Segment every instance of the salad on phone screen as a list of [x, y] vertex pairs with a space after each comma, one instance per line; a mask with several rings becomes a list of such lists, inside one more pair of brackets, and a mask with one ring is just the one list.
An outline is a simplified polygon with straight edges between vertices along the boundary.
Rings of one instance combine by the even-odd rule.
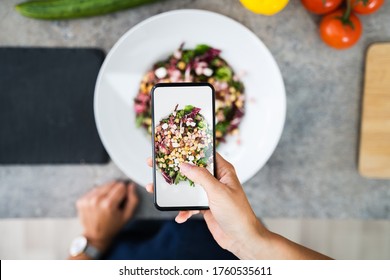
[[213, 133], [204, 117], [201, 113], [201, 109], [188, 104], [184, 108], [178, 109], [178, 103], [172, 112], [167, 117], [160, 120], [155, 126], [154, 141], [154, 146], [156, 166], [161, 173], [163, 177], [168, 184], [177, 184], [182, 181], [188, 181], [191, 186], [195, 186], [193, 182], [181, 173], [179, 167], [180, 163], [185, 162], [210, 169], [213, 168]]

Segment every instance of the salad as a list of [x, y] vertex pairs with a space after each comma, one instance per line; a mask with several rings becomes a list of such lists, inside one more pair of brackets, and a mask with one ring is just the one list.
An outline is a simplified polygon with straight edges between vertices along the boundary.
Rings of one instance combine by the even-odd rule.
[[220, 56], [221, 51], [207, 45], [202, 44], [198, 45], [193, 49], [184, 49], [182, 44], [179, 48], [165, 60], [159, 61], [154, 64], [153, 68], [146, 73], [141, 81], [139, 91], [134, 100], [134, 108], [136, 115], [136, 123], [138, 127], [144, 127], [151, 134], [151, 107], [150, 92], [152, 88], [156, 83], [179, 82], [207, 82], [213, 85], [215, 90], [216, 102], [215, 106], [216, 112], [216, 143], [225, 142], [226, 134], [238, 132], [238, 128], [245, 112], [245, 103], [244, 86], [229, 64]]
[[191, 163], [201, 167], [209, 168], [213, 168], [213, 157], [212, 148], [213, 144], [212, 137], [212, 131], [209, 126], [203, 115], [200, 114], [201, 109], [190, 105], [185, 106], [184, 109], [178, 110], [178, 103], [172, 113], [167, 117], [161, 120], [155, 128], [154, 148], [155, 150], [156, 166], [161, 172], [166, 182], [170, 184], [177, 184], [182, 181], [188, 181], [192, 187], [195, 184], [185, 176], [179, 172], [179, 167], [180, 163], [185, 162]]

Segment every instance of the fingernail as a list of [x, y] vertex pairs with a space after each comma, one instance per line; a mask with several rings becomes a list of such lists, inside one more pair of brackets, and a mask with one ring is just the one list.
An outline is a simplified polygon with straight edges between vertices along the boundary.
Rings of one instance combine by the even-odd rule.
[[183, 163], [185, 162], [181, 163], [179, 167], [180, 167], [180, 171], [184, 173], [190, 170], [194, 165], [187, 163]]

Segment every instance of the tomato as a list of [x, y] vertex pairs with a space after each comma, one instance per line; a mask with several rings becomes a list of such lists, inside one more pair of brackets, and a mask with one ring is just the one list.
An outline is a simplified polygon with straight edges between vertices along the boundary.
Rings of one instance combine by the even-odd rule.
[[371, 14], [375, 12], [384, 4], [384, 0], [352, 0], [352, 3], [353, 11], [359, 14], [365, 14], [363, 15]]
[[323, 17], [323, 18], [320, 24], [320, 35], [323, 41], [330, 46], [337, 49], [343, 49], [348, 48], [352, 46], [358, 41], [361, 36], [362, 32], [362, 25], [358, 17], [351, 13], [349, 19], [347, 20], [342, 19], [344, 14], [344, 10], [338, 10], [334, 12]]
[[331, 12], [335, 10], [340, 6], [343, 1], [344, 0], [301, 0], [302, 3], [307, 10], [313, 13], [318, 14], [325, 14]]

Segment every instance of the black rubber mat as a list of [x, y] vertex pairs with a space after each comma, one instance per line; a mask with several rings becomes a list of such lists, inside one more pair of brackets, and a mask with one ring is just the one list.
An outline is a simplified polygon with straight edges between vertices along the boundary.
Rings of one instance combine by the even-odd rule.
[[104, 53], [99, 49], [61, 48], [7, 48], [0, 48], [0, 164], [25, 164], [78, 163], [104, 163], [108, 161], [108, 157], [103, 147], [97, 132], [93, 111], [93, 98], [96, 79], [101, 65], [104, 59]]

